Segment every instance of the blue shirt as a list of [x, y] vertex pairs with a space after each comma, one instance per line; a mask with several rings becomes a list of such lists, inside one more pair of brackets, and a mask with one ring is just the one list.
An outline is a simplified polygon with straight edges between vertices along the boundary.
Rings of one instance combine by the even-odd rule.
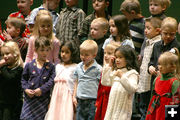
[[95, 61], [97, 60], [94, 60], [94, 62], [91, 67], [90, 67], [85, 71], [84, 72], [83, 65], [84, 65], [83, 62], [81, 62], [78, 64], [74, 73], [74, 77], [77, 79], [78, 79], [77, 93], [77, 97], [81, 99], [95, 99], [97, 98], [97, 94], [98, 86], [100, 78], [101, 72], [102, 67]]

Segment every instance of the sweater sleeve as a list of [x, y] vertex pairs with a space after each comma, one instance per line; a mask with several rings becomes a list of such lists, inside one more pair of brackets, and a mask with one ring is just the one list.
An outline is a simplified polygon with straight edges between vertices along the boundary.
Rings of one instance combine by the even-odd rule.
[[102, 75], [101, 84], [105, 86], [112, 86], [112, 78], [113, 80], [112, 76], [113, 78], [112, 73], [112, 68], [107, 65], [106, 64], [103, 68]]
[[54, 49], [53, 52], [53, 61], [55, 64], [55, 65], [59, 63], [60, 62], [59, 55], [60, 43], [58, 39], [56, 38], [55, 37], [53, 48]]
[[33, 60], [34, 52], [34, 47], [35, 37], [33, 36], [31, 37], [30, 37], [28, 45], [27, 55], [26, 56], [25, 63], [31, 62]]
[[22, 87], [24, 90], [29, 88], [28, 84], [29, 76], [30, 78], [29, 73], [29, 64], [28, 62], [25, 66], [25, 67], [22, 74], [21, 83]]

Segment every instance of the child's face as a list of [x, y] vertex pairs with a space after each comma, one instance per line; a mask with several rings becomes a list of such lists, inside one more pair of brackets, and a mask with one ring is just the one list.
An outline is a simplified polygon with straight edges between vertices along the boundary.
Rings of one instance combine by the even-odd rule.
[[161, 30], [161, 34], [162, 40], [163, 40], [165, 45], [169, 43], [175, 39], [176, 31], [175, 29], [171, 29], [167, 27], [165, 27]]
[[52, 31], [52, 27], [50, 23], [45, 22], [41, 22], [39, 25], [39, 31], [41, 36], [48, 36]]
[[75, 6], [78, 2], [78, 0], [65, 0], [65, 2], [68, 7], [71, 7]]
[[120, 51], [116, 51], [115, 54], [115, 63], [117, 68], [120, 69], [126, 67], [127, 63], [125, 57], [124, 58], [123, 53], [122, 55]]
[[91, 29], [90, 34], [93, 39], [97, 40], [103, 38], [106, 33], [106, 29], [105, 31], [98, 23], [92, 23], [91, 25]]
[[19, 36], [19, 32], [20, 30], [14, 27], [12, 24], [8, 23], [7, 26], [6, 30], [9, 35], [13, 38], [18, 37]]
[[178, 32], [180, 35], [180, 24], [179, 22], [178, 28]]
[[118, 32], [118, 30], [116, 26], [115, 25], [114, 20], [110, 19], [109, 22], [110, 32], [112, 36], [117, 36]]
[[154, 1], [150, 2], [149, 3], [149, 10], [152, 15], [156, 15], [161, 14], [164, 10], [165, 12], [166, 6], [161, 6], [161, 4], [160, 3], [152, 2]]
[[99, 12], [100, 10], [100, 12], [105, 11], [106, 7], [108, 7], [109, 3], [109, 2], [104, 1], [106, 0], [92, 0], [93, 10], [94, 8], [94, 10]]
[[110, 48], [111, 47], [106, 47], [104, 50], [104, 60], [105, 64], [108, 64], [110, 60], [114, 55], [114, 49]]
[[151, 39], [161, 33], [160, 32], [158, 29], [159, 28], [154, 28], [150, 22], [146, 22], [145, 25], [145, 34], [148, 39]]
[[22, 15], [29, 15], [29, 13], [31, 9], [30, 8], [33, 3], [32, 1], [34, 0], [17, 0], [17, 6], [19, 10], [24, 14]]
[[165, 63], [158, 62], [158, 69], [161, 74], [171, 73], [174, 72], [176, 67], [174, 67], [171, 65], [163, 64]]
[[71, 59], [71, 53], [70, 49], [66, 46], [62, 46], [60, 54], [61, 56], [61, 58], [64, 63], [64, 64], [68, 64], [72, 62]]
[[47, 56], [48, 56], [50, 51], [50, 47], [41, 47], [37, 49], [36, 48], [36, 52], [38, 56], [37, 59], [41, 61], [46, 61], [47, 60]]
[[10, 66], [14, 64], [15, 62], [16, 57], [14, 56], [8, 47], [2, 47], [1, 50], [2, 56], [4, 59], [7, 65], [11, 65]]
[[93, 59], [97, 56], [96, 55], [92, 53], [88, 50], [80, 49], [80, 57], [81, 61], [85, 64], [83, 65], [88, 65], [92, 63]]
[[48, 4], [47, 7], [48, 5], [48, 10], [56, 10], [56, 9], [59, 5], [60, 0], [48, 0]]

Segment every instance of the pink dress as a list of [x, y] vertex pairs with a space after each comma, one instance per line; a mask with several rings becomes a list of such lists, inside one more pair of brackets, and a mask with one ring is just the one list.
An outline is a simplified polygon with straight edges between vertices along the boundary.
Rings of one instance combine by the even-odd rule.
[[73, 120], [73, 113], [74, 113], [73, 109], [73, 105], [72, 98], [74, 87], [75, 79], [73, 79], [73, 74], [76, 67], [76, 64], [73, 64], [69, 66], [65, 66], [61, 64], [57, 64], [56, 67], [56, 75], [55, 80], [54, 78], [55, 83], [51, 98], [49, 109], [45, 117], [45, 120]]

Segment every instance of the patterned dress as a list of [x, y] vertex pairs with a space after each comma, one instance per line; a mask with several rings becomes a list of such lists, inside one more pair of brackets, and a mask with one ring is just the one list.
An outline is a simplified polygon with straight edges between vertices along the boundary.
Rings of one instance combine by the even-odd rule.
[[73, 65], [66, 66], [59, 64], [57, 64], [56, 69], [56, 76], [54, 80], [55, 84], [52, 95], [50, 105], [50, 107], [46, 115], [45, 120], [73, 120], [73, 112], [74, 114], [72, 98], [74, 88], [74, 84], [75, 80], [73, 78], [73, 74], [76, 67], [76, 64], [71, 64]]

